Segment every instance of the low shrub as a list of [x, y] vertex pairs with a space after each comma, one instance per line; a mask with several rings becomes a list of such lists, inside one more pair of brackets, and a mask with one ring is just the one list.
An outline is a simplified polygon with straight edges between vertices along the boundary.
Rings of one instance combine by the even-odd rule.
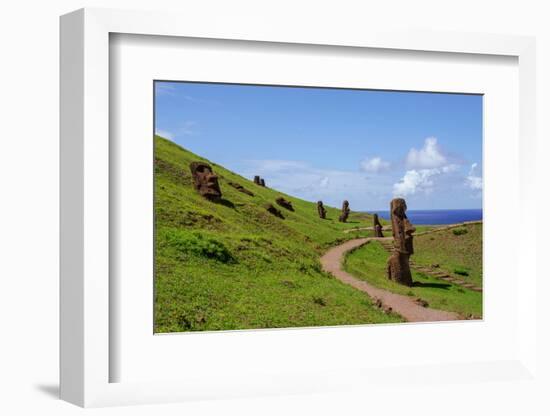
[[454, 273], [463, 276], [469, 276], [469, 272], [467, 270], [460, 268], [456, 268], [455, 270], [454, 268]]
[[456, 236], [458, 236], [463, 235], [468, 233], [468, 230], [465, 228], [456, 228], [452, 230], [452, 233]]
[[233, 262], [234, 259], [227, 247], [221, 242], [211, 237], [209, 237], [199, 233], [191, 233], [180, 230], [171, 229], [164, 232], [161, 237], [165, 239], [166, 243], [172, 247], [183, 253], [190, 253], [199, 256], [216, 260], [225, 263]]
[[326, 306], [326, 302], [324, 298], [320, 297], [313, 297], [313, 302], [321, 306]]

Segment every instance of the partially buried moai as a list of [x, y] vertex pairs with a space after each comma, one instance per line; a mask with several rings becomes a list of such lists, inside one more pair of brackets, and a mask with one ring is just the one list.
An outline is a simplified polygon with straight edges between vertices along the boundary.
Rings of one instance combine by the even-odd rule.
[[210, 165], [204, 162], [192, 162], [190, 165], [190, 169], [192, 174], [194, 186], [197, 191], [204, 197], [209, 200], [215, 201], [221, 199], [222, 193], [218, 182], [218, 178], [214, 173]]
[[317, 205], [318, 214], [321, 219], [325, 219], [326, 217], [326, 210], [323, 205], [323, 202], [318, 200]]
[[382, 226], [379, 220], [378, 216], [379, 215], [375, 213], [373, 216], [373, 220], [374, 236], [377, 237], [384, 237], [383, 233], [382, 232]]
[[393, 252], [387, 262], [387, 276], [390, 280], [394, 280], [398, 283], [409, 286], [413, 285], [412, 277], [409, 264], [409, 257], [414, 253], [413, 246], [413, 234], [416, 228], [411, 224], [406, 215], [407, 206], [405, 200], [401, 198], [396, 198], [391, 201], [390, 207], [390, 211], [394, 244]]
[[341, 214], [338, 221], [346, 223], [350, 212], [349, 206], [349, 202], [346, 200], [343, 201], [343, 202]]

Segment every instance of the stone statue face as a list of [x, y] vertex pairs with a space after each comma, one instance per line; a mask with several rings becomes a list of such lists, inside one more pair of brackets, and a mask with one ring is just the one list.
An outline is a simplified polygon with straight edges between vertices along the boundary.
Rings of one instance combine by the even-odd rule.
[[406, 218], [406, 214], [405, 213], [407, 209], [407, 206], [405, 200], [401, 198], [397, 198], [391, 201], [391, 203], [392, 213], [400, 218]]
[[413, 234], [415, 231], [415, 227], [411, 224], [406, 215], [407, 206], [405, 200], [401, 198], [397, 198], [391, 201], [392, 221], [392, 228], [395, 241], [401, 252], [409, 255], [414, 253], [413, 244]]
[[408, 219], [404, 219], [405, 239], [405, 244], [404, 244], [406, 252], [410, 255], [414, 254], [413, 238], [413, 234], [415, 231], [415, 227], [410, 223]]
[[210, 200], [217, 200], [222, 196], [217, 177], [212, 170], [211, 166], [203, 162], [192, 162], [190, 167], [194, 182], [195, 189], [204, 197]]

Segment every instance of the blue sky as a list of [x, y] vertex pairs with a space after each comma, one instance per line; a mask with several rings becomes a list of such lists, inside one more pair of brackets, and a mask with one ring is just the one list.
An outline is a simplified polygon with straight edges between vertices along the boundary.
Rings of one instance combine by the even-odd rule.
[[409, 209], [449, 209], [482, 208], [482, 97], [478, 95], [445, 94], [358, 90], [168, 82], [155, 82], [155, 131], [185, 148], [248, 178], [261, 174], [269, 187], [311, 201], [323, 200], [327, 205], [340, 206], [343, 199], [348, 199], [353, 210], [387, 210], [391, 199], [398, 196], [406, 198]]

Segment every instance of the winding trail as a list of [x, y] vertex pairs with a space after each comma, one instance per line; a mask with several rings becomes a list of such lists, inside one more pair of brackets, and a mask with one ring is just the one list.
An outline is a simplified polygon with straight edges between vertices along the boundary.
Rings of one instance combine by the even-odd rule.
[[320, 261], [324, 270], [330, 273], [342, 282], [366, 293], [372, 298], [380, 300], [384, 306], [389, 307], [409, 322], [418, 322], [456, 320], [461, 319], [459, 315], [455, 313], [424, 307], [418, 304], [411, 298], [407, 296], [393, 293], [387, 290], [381, 289], [374, 286], [365, 281], [356, 278], [342, 269], [342, 260], [346, 252], [363, 245], [372, 240], [385, 240], [389, 238], [358, 238], [343, 243], [330, 249], [321, 257]]

